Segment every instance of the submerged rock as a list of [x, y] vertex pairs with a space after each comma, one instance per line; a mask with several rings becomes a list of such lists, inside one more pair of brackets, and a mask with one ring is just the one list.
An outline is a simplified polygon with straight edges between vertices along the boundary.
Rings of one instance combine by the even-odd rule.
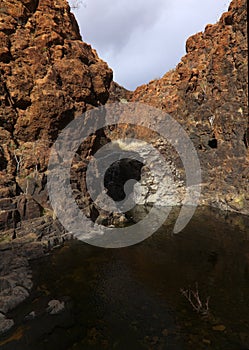
[[24, 319], [28, 321], [31, 320], [35, 319], [36, 315], [35, 311], [30, 312], [28, 315], [26, 315]]
[[54, 315], [61, 313], [65, 309], [65, 305], [64, 301], [54, 300], [50, 300], [48, 304], [48, 308], [46, 310], [49, 314]]
[[14, 250], [6, 251], [1, 251], [0, 260], [0, 312], [6, 313], [11, 310], [23, 301], [29, 296], [29, 290], [33, 287], [31, 271], [27, 258], [20, 251]]
[[6, 318], [6, 316], [4, 314], [0, 313], [0, 335], [1, 335], [9, 331], [14, 325], [14, 321], [11, 319]]

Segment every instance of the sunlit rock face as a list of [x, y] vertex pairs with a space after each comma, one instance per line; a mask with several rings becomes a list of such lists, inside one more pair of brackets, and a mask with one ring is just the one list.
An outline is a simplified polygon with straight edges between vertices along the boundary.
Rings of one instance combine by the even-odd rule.
[[[173, 164], [169, 162], [156, 150], [160, 144], [160, 140], [153, 142], [153, 147], [146, 142], [138, 142], [135, 139], [127, 144], [120, 141], [117, 142], [119, 146], [122, 150], [127, 152], [131, 149], [141, 159], [140, 166], [134, 162], [128, 162], [125, 164], [128, 170], [127, 179], [133, 179], [137, 181], [134, 185], [133, 189], [134, 191], [134, 202], [139, 205], [148, 205], [169, 206], [180, 205], [183, 198], [184, 190], [184, 181], [180, 180], [180, 176]], [[123, 172], [118, 163], [116, 167], [122, 174]], [[181, 191], [177, 191], [177, 189], [181, 189]]]
[[[66, 0], [27, 0], [17, 1], [2, 0], [0, 7], [0, 159], [0, 229], [10, 229], [9, 238], [13, 236], [13, 231], [21, 221], [36, 218], [44, 214], [49, 208], [46, 186], [47, 165], [50, 149], [58, 134], [69, 122], [91, 108], [99, 106], [105, 103], [109, 95], [109, 87], [112, 80], [112, 71], [105, 62], [101, 60], [91, 46], [82, 41], [77, 23], [70, 9]], [[81, 151], [82, 157], [86, 158], [93, 148], [97, 137], [95, 133]]]
[[[208, 24], [203, 32], [198, 33], [189, 38], [186, 43], [187, 54], [183, 57], [175, 69], [165, 74], [161, 79], [152, 81], [148, 84], [138, 87], [133, 94], [131, 101], [145, 103], [158, 108], [168, 113], [178, 121], [186, 131], [194, 144], [201, 162], [203, 187], [201, 203], [216, 206], [226, 210], [233, 210], [249, 214], [249, 183], [248, 114], [248, 65], [246, 7], [246, 0], [233, 0], [228, 12], [224, 13], [218, 23], [212, 25]], [[174, 163], [175, 154], [168, 152], [166, 158]], [[166, 150], [168, 146], [166, 145], [162, 147]], [[124, 97], [128, 95], [124, 92]]]

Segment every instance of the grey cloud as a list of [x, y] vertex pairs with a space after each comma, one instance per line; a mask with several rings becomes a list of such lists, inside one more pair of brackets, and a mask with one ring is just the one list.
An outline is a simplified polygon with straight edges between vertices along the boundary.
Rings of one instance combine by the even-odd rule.
[[185, 53], [185, 42], [189, 36], [203, 30], [208, 23], [215, 23], [223, 12], [228, 8], [229, 0], [115, 0], [85, 0], [87, 7], [82, 7], [75, 13], [80, 26], [83, 39], [94, 47], [101, 58], [105, 60], [114, 71], [114, 78], [120, 84], [130, 89], [134, 88], [154, 78], [161, 76], [176, 65]]
[[155, 22], [159, 19], [164, 1], [162, 0], [155, 0], [151, 1], [137, 0], [134, 2], [130, 0], [118, 0], [114, 1], [106, 0], [89, 0], [84, 8], [80, 9], [78, 16], [83, 36], [101, 50], [106, 51], [112, 51], [114, 55], [123, 47], [126, 45], [132, 35], [138, 30], [145, 30], [152, 27]]

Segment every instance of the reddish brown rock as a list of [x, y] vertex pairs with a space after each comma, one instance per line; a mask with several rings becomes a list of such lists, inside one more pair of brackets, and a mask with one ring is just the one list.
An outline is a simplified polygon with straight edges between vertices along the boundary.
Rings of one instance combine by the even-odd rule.
[[[246, 4], [245, 0], [233, 0], [229, 9], [215, 25], [207, 25], [204, 32], [195, 34], [188, 39], [186, 45], [187, 53], [175, 69], [165, 74], [163, 78], [139, 87], [133, 94], [112, 81], [112, 72], [105, 62], [98, 58], [97, 53], [86, 43], [82, 42], [77, 23], [68, 6], [66, 0], [2, 0], [0, 10], [0, 197], [0, 224], [3, 230], [18, 230], [23, 233], [22, 221], [32, 219], [45, 213], [51, 215], [46, 188], [46, 173], [50, 148], [60, 131], [72, 120], [87, 110], [109, 102], [126, 102], [130, 100], [147, 103], [169, 113], [179, 121], [194, 143], [199, 155], [203, 172], [203, 194], [202, 203], [242, 212], [249, 214], [249, 194], [248, 154], [249, 134], [247, 108], [248, 110]], [[87, 192], [84, 180], [88, 159], [99, 147], [107, 142], [107, 137], [114, 138], [123, 133], [135, 136], [126, 125], [123, 130], [112, 129], [96, 133], [85, 142], [72, 167], [72, 186], [81, 206], [95, 220], [100, 213], [91, 202], [88, 195], [81, 199], [81, 194]], [[168, 145], [160, 142], [159, 146], [172, 162], [177, 158], [174, 150], [169, 150]], [[156, 138], [142, 127], [136, 134], [148, 140]], [[25, 231], [21, 236], [30, 233]]]
[[18, 200], [17, 201], [17, 209], [20, 215], [20, 220], [28, 220], [36, 218], [40, 216], [42, 212], [42, 209], [40, 205], [31, 197], [23, 195], [24, 196], [19, 196]]
[[248, 199], [249, 185], [248, 169], [249, 163], [248, 134], [248, 59], [247, 36], [247, 15], [246, 0], [234, 0], [229, 7], [229, 11], [223, 14], [219, 22], [213, 25], [207, 25], [204, 32], [198, 33], [190, 37], [185, 44], [187, 53], [175, 69], [165, 74], [161, 79], [153, 81], [136, 89], [131, 100], [145, 103], [163, 110], [179, 121], [194, 143], [200, 159], [203, 173], [203, 203], [207, 204], [216, 205], [224, 209], [231, 209], [249, 214], [249, 203]]
[[121, 86], [115, 82], [113, 81], [110, 86], [109, 92], [109, 96], [108, 103], [112, 103], [126, 101], [130, 100], [132, 96], [132, 91], [130, 91]]
[[[42, 213], [38, 203], [48, 206], [45, 186], [47, 165], [50, 147], [60, 131], [72, 120], [87, 110], [105, 103], [110, 95], [108, 91], [112, 78], [112, 71], [105, 62], [101, 60], [91, 46], [82, 41], [77, 23], [70, 9], [66, 0], [2, 0], [0, 7], [0, 175], [0, 198], [17, 197], [18, 212], [22, 220], [34, 218]], [[5, 221], [4, 228], [13, 227], [13, 219], [10, 212], [2, 211], [1, 216], [1, 222]], [[87, 154], [93, 145], [96, 137], [94, 135], [88, 142], [83, 153]], [[20, 194], [34, 197], [34, 201], [30, 199], [18, 200]]]

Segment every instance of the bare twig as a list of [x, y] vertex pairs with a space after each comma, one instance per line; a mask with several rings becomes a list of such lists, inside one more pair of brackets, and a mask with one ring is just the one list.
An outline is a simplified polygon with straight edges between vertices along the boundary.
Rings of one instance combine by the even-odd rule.
[[14, 151], [14, 156], [16, 163], [16, 171], [18, 175], [20, 169], [20, 165], [22, 161], [22, 156], [20, 156], [16, 154], [16, 151]]
[[202, 302], [199, 295], [198, 284], [196, 281], [195, 290], [189, 289], [191, 288], [184, 290], [185, 289], [180, 289], [181, 294], [187, 299], [195, 311], [204, 315], [208, 315], [209, 311], [209, 301], [210, 297], [207, 298], [205, 303]]

